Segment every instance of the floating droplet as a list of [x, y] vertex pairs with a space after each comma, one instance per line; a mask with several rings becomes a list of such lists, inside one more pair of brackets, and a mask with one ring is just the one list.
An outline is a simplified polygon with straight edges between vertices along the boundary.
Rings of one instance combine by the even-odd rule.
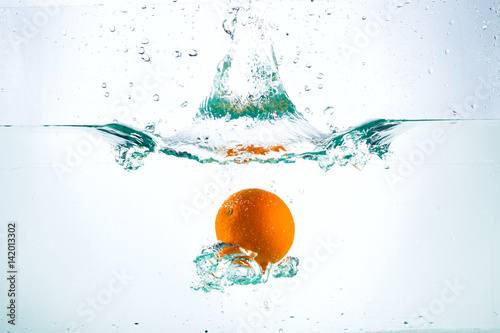
[[160, 95], [156, 94], [153, 96], [153, 100], [155, 101], [159, 101], [159, 96]]
[[198, 54], [197, 50], [193, 49], [191, 49], [188, 54], [190, 55], [188, 56], [194, 57], [198, 55]]
[[146, 123], [145, 130], [146, 131], [150, 133], [154, 133], [155, 129], [155, 124], [153, 123], [148, 123], [147, 125]]
[[149, 42], [148, 38], [144, 38], [141, 43], [144, 44], [144, 45], [149, 43]]
[[182, 56], [182, 53], [179, 51], [174, 51], [172, 54], [174, 58], [178, 58]]
[[140, 54], [144, 54], [145, 52], [145, 51], [144, 47], [140, 46], [142, 47], [139, 47], [138, 53]]
[[102, 83], [101, 87], [104, 88], [108, 87], [107, 86], [106, 83]]
[[334, 111], [334, 107], [330, 106], [328, 106], [323, 112], [324, 115], [333, 115]]

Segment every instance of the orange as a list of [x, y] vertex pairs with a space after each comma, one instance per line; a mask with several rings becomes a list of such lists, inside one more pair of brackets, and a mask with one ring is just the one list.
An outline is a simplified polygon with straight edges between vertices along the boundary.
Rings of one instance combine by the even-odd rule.
[[286, 255], [293, 243], [295, 231], [294, 220], [288, 207], [278, 196], [265, 190], [252, 188], [239, 191], [229, 196], [219, 209], [216, 218], [215, 225], [217, 240], [239, 246], [245, 250], [256, 253], [255, 259], [265, 271], [269, 263], [276, 263]]

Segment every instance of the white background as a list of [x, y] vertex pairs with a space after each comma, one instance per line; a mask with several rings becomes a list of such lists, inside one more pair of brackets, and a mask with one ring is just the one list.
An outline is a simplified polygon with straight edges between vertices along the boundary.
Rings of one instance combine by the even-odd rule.
[[[130, 174], [115, 164], [109, 145], [81, 131], [34, 127], [1, 129], [0, 184], [0, 236], [5, 236], [7, 221], [18, 221], [19, 271], [18, 325], [10, 331], [63, 332], [70, 326], [73, 332], [279, 332], [323, 332], [425, 329], [500, 329], [500, 261], [498, 124], [492, 121], [454, 126], [439, 124], [420, 126], [395, 141], [389, 170], [382, 161], [374, 160], [361, 172], [350, 166], [324, 172], [312, 163], [225, 166], [209, 165], [158, 155], [149, 156], [144, 167]], [[221, 2], [152, 4], [148, 3], [91, 5], [73, 2], [52, 8], [44, 1], [23, 2], [5, 1], [0, 10], [0, 123], [18, 125], [65, 124], [105, 124], [114, 120], [138, 126], [161, 120], [171, 130], [188, 125], [202, 99], [209, 93], [216, 66], [231, 45], [221, 27], [228, 6]], [[498, 4], [487, 1], [472, 5], [449, 2], [378, 2], [284, 2], [265, 6], [268, 18], [280, 30], [270, 28], [284, 86], [297, 106], [319, 128], [351, 126], [370, 118], [453, 118], [482, 119], [498, 119]], [[196, 292], [189, 287], [196, 278], [193, 261], [204, 246], [215, 243], [214, 220], [218, 207], [229, 194], [246, 187], [258, 187], [274, 191], [288, 203], [296, 222], [296, 240], [289, 254], [301, 259], [301, 275], [289, 280], [278, 279], [260, 287], [230, 287], [225, 294]], [[370, 22], [379, 22], [380, 29], [364, 42], [359, 38]], [[138, 52], [141, 45], [152, 60], [145, 63]], [[334, 106], [334, 115], [322, 115], [327, 106]], [[5, 283], [1, 285], [2, 308], [6, 299]], [[6, 316], [0, 316], [0, 328], [7, 327]], [[120, 281], [115, 276], [126, 273], [131, 279]], [[345, 46], [357, 49], [353, 54], [345, 52]], [[190, 49], [197, 49], [198, 56], [189, 57]], [[329, 240], [335, 243], [333, 248], [322, 246]], [[460, 286], [453, 294], [450, 284]]]

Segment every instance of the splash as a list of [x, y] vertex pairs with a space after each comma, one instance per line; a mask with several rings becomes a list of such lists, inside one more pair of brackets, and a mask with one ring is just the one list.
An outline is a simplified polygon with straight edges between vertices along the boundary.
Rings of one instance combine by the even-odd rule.
[[[225, 291], [223, 288], [234, 285], [254, 285], [267, 282], [270, 276], [274, 278], [291, 277], [295, 276], [298, 271], [299, 260], [294, 257], [287, 257], [275, 264], [270, 264], [264, 273], [259, 264], [254, 260], [255, 254], [244, 250], [235, 245], [219, 242], [214, 245], [204, 248], [201, 253], [194, 261], [199, 279], [198, 283], [191, 287], [195, 290], [201, 290], [208, 292], [215, 290]], [[229, 254], [220, 255], [221, 251], [230, 248]]]

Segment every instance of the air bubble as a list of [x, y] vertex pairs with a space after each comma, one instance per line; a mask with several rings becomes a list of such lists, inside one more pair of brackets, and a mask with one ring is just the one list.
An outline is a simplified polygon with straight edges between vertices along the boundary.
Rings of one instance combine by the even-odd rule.
[[172, 55], [174, 58], [178, 58], [182, 56], [182, 53], [179, 51], [174, 51], [172, 54]]
[[190, 55], [188, 56], [194, 57], [198, 55], [198, 54], [197, 50], [193, 49], [191, 49], [188, 54]]
[[108, 87], [107, 86], [106, 83], [102, 83], [101, 87], [104, 88]]
[[129, 82], [129, 86], [132, 87], [133, 87], [133, 82]]
[[153, 96], [153, 100], [155, 101], [159, 101], [159, 96], [160, 95], [156, 94]]
[[145, 53], [145, 51], [144, 47], [141, 46], [138, 51], [139, 55], [140, 53], [141, 55]]
[[142, 60], [144, 60], [146, 62], [150, 62], [151, 59], [149, 55], [147, 54], [143, 54], [142, 56]]
[[109, 92], [107, 92], [103, 95], [106, 97], [109, 97]]

